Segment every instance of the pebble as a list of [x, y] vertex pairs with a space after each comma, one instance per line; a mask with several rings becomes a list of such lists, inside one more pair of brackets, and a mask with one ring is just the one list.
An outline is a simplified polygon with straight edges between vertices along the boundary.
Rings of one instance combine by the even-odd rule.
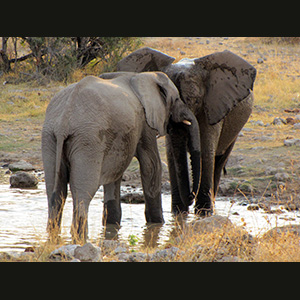
[[263, 121], [259, 120], [257, 121], [253, 124], [260, 126], [264, 126], [264, 125]]
[[274, 178], [278, 181], [285, 181], [290, 179], [290, 177], [288, 173], [276, 173], [274, 176]]
[[300, 139], [287, 139], [285, 140], [284, 141], [284, 146], [287, 146], [288, 147], [296, 145], [296, 146], [300, 146]]
[[272, 123], [272, 125], [278, 125], [287, 124], [287, 121], [279, 117], [275, 117]]
[[252, 205], [247, 206], [247, 210], [252, 211], [260, 210], [259, 209], [259, 205], [255, 204], [250, 204]]

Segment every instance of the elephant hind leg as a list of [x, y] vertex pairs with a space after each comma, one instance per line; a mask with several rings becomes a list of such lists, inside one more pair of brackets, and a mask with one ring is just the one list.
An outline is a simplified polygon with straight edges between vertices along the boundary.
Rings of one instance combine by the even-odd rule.
[[73, 242], [82, 242], [86, 241], [88, 232], [88, 211], [90, 202], [94, 196], [99, 187], [100, 179], [101, 166], [102, 160], [96, 155], [90, 155], [87, 153], [82, 153], [73, 156], [70, 165], [70, 187], [72, 195], [73, 201], [73, 218], [71, 231]]
[[214, 181], [214, 193], [216, 197], [218, 190], [218, 189], [222, 171], [224, 168], [231, 152], [233, 148], [236, 141], [236, 139], [235, 139], [226, 150], [224, 154], [216, 156], [215, 159]]
[[104, 199], [103, 220], [103, 225], [110, 224], [115, 224], [120, 225], [121, 221], [121, 214], [120, 193], [120, 188], [122, 176], [120, 179], [112, 183], [104, 185]]
[[56, 191], [53, 191], [51, 196], [48, 200], [48, 218], [47, 231], [51, 234], [52, 238], [57, 235], [60, 231], [63, 211], [64, 206], [67, 195], [68, 190], [67, 186], [69, 178], [69, 171], [67, 166], [63, 161], [60, 170], [60, 180], [57, 186]]
[[56, 141], [53, 135], [43, 132], [42, 139], [42, 147], [43, 161], [45, 176], [46, 187], [48, 202], [48, 215], [47, 230], [50, 235], [50, 239], [56, 239], [60, 231], [62, 216], [65, 200], [67, 196], [67, 186], [69, 179], [69, 171], [68, 164], [63, 157], [61, 163], [59, 173], [59, 179], [57, 183], [56, 188], [54, 186], [56, 170]]

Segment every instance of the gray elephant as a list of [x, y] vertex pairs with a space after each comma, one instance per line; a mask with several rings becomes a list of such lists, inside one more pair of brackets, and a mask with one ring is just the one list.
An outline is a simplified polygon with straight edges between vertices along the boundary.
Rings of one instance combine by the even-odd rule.
[[[118, 70], [135, 72], [156, 71], [161, 71], [167, 74], [179, 90], [181, 98], [188, 106], [197, 118], [199, 124], [201, 145], [201, 155], [202, 159], [200, 188], [196, 196], [195, 213], [208, 214], [213, 213], [214, 201], [217, 192], [221, 173], [235, 144], [238, 134], [247, 121], [252, 111], [253, 99], [252, 89], [256, 76], [255, 68], [238, 56], [229, 51], [219, 52], [203, 57], [195, 59], [184, 59], [172, 65], [174, 58], [156, 50], [146, 47], [133, 52], [118, 63]], [[187, 174], [186, 135], [181, 135], [178, 130], [174, 136], [167, 135], [167, 153], [172, 193], [172, 209], [175, 213], [188, 211], [189, 199], [184, 196], [188, 192], [182, 193], [190, 188]], [[172, 142], [176, 135], [177, 143]]]
[[[157, 135], [164, 136], [167, 130], [177, 132], [171, 126], [180, 124], [188, 136], [189, 149], [193, 157], [193, 161], [198, 170], [194, 170], [195, 175], [200, 169], [200, 146], [198, 122], [193, 114], [181, 100], [177, 89], [171, 80], [163, 73], [159, 72], [137, 73], [120, 72], [102, 74], [101, 78], [89, 76], [76, 83], [70, 85], [55, 95], [48, 106], [42, 133], [42, 155], [44, 167], [48, 204], [48, 223], [47, 228], [51, 235], [56, 237], [60, 229], [63, 208], [67, 194], [67, 186], [69, 182], [73, 200], [73, 217], [71, 233], [74, 240], [87, 239], [87, 219], [89, 204], [100, 185], [104, 185], [104, 195], [103, 224], [121, 224], [120, 187], [122, 175], [135, 155], [140, 163], [141, 178], [145, 200], [145, 215], [147, 223], [163, 223], [163, 218], [161, 202], [161, 164], [156, 139]], [[195, 182], [199, 182], [199, 178], [195, 178]]]

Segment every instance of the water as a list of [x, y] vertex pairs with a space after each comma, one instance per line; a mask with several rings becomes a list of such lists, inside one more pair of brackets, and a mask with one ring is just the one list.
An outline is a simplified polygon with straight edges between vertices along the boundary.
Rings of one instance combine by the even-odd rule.
[[[38, 189], [34, 190], [10, 189], [8, 185], [0, 185], [0, 251], [22, 251], [29, 246], [46, 241], [47, 237], [46, 229], [47, 219], [47, 201], [45, 187], [45, 183], [39, 183]], [[90, 205], [88, 221], [89, 233], [89, 239], [93, 242], [97, 242], [104, 238], [110, 238], [115, 237], [122, 241], [128, 242], [129, 235], [133, 235], [138, 238], [139, 244], [152, 242], [152, 245], [160, 245], [168, 240], [172, 231], [175, 227], [174, 217], [171, 213], [171, 196], [164, 194], [162, 198], [163, 213], [165, 224], [161, 226], [146, 226], [144, 212], [145, 207], [144, 204], [128, 204], [122, 203], [122, 218], [121, 227], [118, 231], [113, 227], [109, 226], [105, 228], [102, 224], [103, 198], [103, 191], [101, 188], [96, 194]], [[261, 210], [257, 211], [249, 211], [246, 206], [240, 205], [242, 201], [237, 199], [233, 204], [225, 197], [221, 197], [216, 200], [215, 210], [217, 214], [228, 216], [235, 224], [244, 226], [247, 231], [254, 235], [260, 235], [273, 227], [300, 223], [300, 212], [285, 212], [279, 215], [265, 213]], [[66, 241], [71, 243], [71, 237], [70, 232], [72, 217], [72, 200], [69, 194], [66, 202], [63, 214], [62, 227], [62, 236]], [[132, 188], [122, 187], [121, 193], [134, 192], [138, 192], [142, 193], [141, 189], [132, 190]], [[194, 214], [190, 213], [187, 219], [188, 222], [196, 218]]]

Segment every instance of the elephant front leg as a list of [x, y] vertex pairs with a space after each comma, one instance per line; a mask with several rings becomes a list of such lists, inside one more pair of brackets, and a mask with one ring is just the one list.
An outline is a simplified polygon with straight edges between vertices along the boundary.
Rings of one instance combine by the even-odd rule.
[[208, 151], [202, 154], [202, 164], [201, 181], [199, 191], [196, 199], [195, 208], [195, 213], [201, 215], [205, 216], [213, 214], [214, 208], [214, 202], [215, 198], [214, 191], [214, 152]]
[[155, 134], [153, 134], [145, 138], [143, 138], [140, 142], [137, 148], [136, 156], [139, 162], [140, 166], [141, 179], [142, 183], [145, 200], [145, 215], [147, 223], [164, 223], [162, 211], [161, 194], [161, 185], [162, 169]]
[[121, 221], [121, 214], [120, 193], [120, 189], [121, 181], [122, 177], [118, 180], [110, 184], [104, 185], [104, 199], [103, 220], [103, 225], [110, 224], [116, 224], [120, 225]]

